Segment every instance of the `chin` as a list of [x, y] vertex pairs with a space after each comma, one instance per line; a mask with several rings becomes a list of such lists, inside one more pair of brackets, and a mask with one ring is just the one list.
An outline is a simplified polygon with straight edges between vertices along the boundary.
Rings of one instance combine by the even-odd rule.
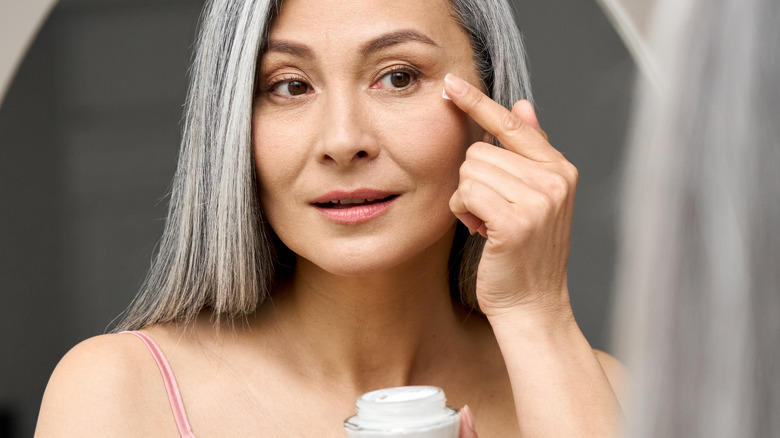
[[347, 277], [361, 277], [378, 275], [392, 270], [414, 256], [408, 247], [405, 252], [374, 246], [362, 245], [358, 249], [344, 245], [337, 249], [332, 247], [328, 250], [320, 251], [314, 256], [298, 255], [304, 259], [321, 270], [333, 275]]
[[389, 271], [398, 265], [390, 266], [386, 263], [366, 263], [362, 261], [359, 263], [341, 263], [337, 265], [317, 265], [317, 267], [331, 275], [340, 277], [349, 278], [374, 277], [379, 276]]
[[354, 278], [361, 277], [378, 276], [401, 269], [404, 273], [432, 266], [446, 265], [452, 245], [455, 227], [454, 223], [449, 227], [424, 235], [407, 235], [402, 238], [395, 236], [389, 239], [356, 239], [346, 242], [338, 242], [299, 253], [299, 257], [319, 269], [332, 275]]

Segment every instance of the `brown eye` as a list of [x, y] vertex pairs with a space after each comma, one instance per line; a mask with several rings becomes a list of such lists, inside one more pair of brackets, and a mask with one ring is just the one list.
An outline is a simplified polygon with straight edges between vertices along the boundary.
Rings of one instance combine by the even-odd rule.
[[380, 78], [379, 83], [383, 89], [402, 89], [413, 85], [416, 78], [412, 72], [398, 70], [398, 71], [389, 72]]
[[300, 81], [292, 81], [287, 84], [287, 89], [289, 94], [294, 96], [304, 94], [308, 91], [308, 85]]
[[393, 86], [397, 88], [402, 88], [407, 86], [411, 81], [411, 74], [404, 72], [395, 72], [391, 74], [390, 81]]
[[302, 81], [294, 80], [286, 82], [280, 84], [275, 87], [274, 91], [279, 94], [287, 96], [299, 96], [305, 94], [309, 91], [310, 87], [308, 84]]

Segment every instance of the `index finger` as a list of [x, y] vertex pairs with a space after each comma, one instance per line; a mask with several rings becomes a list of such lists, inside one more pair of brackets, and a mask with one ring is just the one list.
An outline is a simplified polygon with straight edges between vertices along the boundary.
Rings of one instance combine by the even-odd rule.
[[558, 153], [547, 141], [544, 134], [532, 126], [519, 115], [494, 101], [480, 90], [462, 79], [452, 74], [446, 74], [444, 91], [451, 101], [487, 131], [498, 139], [505, 148], [535, 161], [547, 162], [552, 161], [557, 157]]

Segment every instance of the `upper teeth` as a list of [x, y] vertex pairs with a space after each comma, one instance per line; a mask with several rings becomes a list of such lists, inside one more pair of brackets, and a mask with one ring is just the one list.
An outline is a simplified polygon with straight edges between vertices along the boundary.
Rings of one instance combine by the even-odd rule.
[[341, 200], [333, 200], [329, 203], [336, 204], [346, 205], [351, 204], [362, 204], [362, 203], [374, 201], [374, 199], [343, 199]]

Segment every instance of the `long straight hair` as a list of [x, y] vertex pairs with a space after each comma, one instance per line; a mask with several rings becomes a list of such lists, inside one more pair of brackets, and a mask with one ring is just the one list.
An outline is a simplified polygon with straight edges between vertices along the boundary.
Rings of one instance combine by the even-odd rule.
[[[278, 240], [263, 216], [258, 195], [251, 140], [252, 112], [257, 62], [265, 44], [270, 26], [282, 6], [282, 0], [211, 0], [206, 4], [201, 22], [185, 110], [183, 136], [176, 175], [173, 182], [166, 225], [151, 269], [141, 289], [114, 331], [137, 329], [157, 323], [192, 321], [203, 308], [211, 307], [218, 323], [251, 313], [269, 296], [276, 283], [290, 268], [285, 259], [289, 252]], [[450, 0], [453, 16], [470, 36], [476, 65], [486, 88], [494, 99], [508, 108], [517, 100], [531, 97], [524, 47], [507, 0]], [[452, 288], [466, 305], [476, 306], [475, 290], [476, 270], [484, 241], [478, 237], [469, 237], [460, 225], [451, 258]]]
[[655, 19], [654, 51], [658, 56], [659, 90], [642, 83], [626, 168], [615, 313], [616, 349], [631, 371], [630, 404], [627, 409], [627, 437], [780, 437], [780, 26], [780, 3], [774, 0], [661, 0]]

